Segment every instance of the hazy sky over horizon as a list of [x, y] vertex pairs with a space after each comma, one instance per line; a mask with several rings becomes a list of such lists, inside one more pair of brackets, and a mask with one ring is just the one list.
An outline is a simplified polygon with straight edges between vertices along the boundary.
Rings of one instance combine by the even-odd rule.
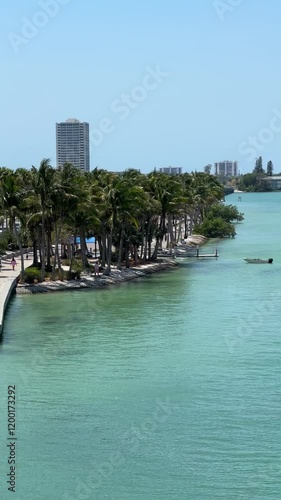
[[113, 1], [67, 0], [4, 0], [1, 5], [0, 23], [2, 36], [0, 49], [2, 65], [1, 148], [1, 165], [12, 168], [36, 166], [43, 157], [50, 157], [55, 167], [56, 161], [55, 138], [55, 123], [73, 117], [90, 123], [91, 135], [91, 166], [114, 170], [138, 167], [143, 173], [162, 166], [182, 166], [184, 171], [201, 170], [206, 164], [227, 159], [239, 161], [241, 173], [251, 171], [256, 157], [262, 155], [265, 163], [272, 159], [276, 172], [281, 171], [281, 71], [279, 66], [281, 6], [280, 0], [207, 0], [164, 2], [157, 0], [134, 3], [128, 0]]

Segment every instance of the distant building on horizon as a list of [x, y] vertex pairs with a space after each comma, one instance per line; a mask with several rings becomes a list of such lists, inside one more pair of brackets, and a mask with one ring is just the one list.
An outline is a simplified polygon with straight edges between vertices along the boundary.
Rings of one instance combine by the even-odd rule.
[[161, 172], [170, 175], [181, 175], [182, 173], [182, 167], [173, 167], [169, 166], [171, 167], [163, 167], [158, 170]]
[[85, 172], [89, 172], [90, 168], [89, 123], [81, 122], [76, 119], [69, 119], [64, 122], [56, 123], [56, 141], [57, 163], [57, 167], [63, 166], [66, 162], [70, 163], [75, 167]]
[[263, 178], [263, 180], [267, 182], [270, 186], [273, 191], [280, 190], [281, 190], [281, 175], [274, 175], [272, 176], [268, 176]]
[[238, 176], [238, 163], [239, 162], [235, 161], [223, 160], [225, 161], [214, 163], [215, 169], [215, 175], [220, 176], [230, 177], [234, 176]]
[[123, 176], [129, 171], [134, 172], [141, 173], [141, 170], [139, 169], [134, 168], [130, 168], [122, 171], [108, 171], [109, 173], [114, 174], [121, 176]]

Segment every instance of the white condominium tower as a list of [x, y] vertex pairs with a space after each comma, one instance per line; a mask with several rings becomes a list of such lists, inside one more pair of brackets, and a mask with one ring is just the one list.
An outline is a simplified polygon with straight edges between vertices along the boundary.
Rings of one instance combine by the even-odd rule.
[[215, 163], [215, 175], [220, 176], [225, 176], [229, 177], [238, 175], [238, 163], [239, 162], [235, 161], [223, 160], [225, 161]]
[[182, 167], [173, 167], [169, 166], [171, 167], [162, 167], [158, 170], [162, 173], [164, 173], [170, 175], [181, 175], [182, 173]]
[[83, 123], [76, 119], [69, 119], [64, 122], [56, 123], [56, 140], [57, 162], [57, 167], [63, 166], [66, 162], [70, 163], [75, 167], [83, 171], [88, 172], [90, 171], [89, 133], [89, 123], [83, 122]]

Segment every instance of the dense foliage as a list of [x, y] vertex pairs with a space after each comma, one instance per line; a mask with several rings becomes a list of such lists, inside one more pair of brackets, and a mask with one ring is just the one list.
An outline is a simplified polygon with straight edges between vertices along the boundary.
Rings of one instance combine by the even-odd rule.
[[30, 267], [24, 271], [24, 280], [26, 283], [30, 283], [30, 284], [34, 282], [34, 280], [37, 280], [38, 282], [42, 281], [41, 273], [40, 270], [35, 267]]
[[232, 194], [234, 191], [234, 187], [230, 186], [224, 186], [224, 195], [226, 196]]
[[195, 228], [195, 231], [207, 237], [212, 238], [234, 237], [236, 233], [233, 223], [235, 222], [239, 222], [244, 220], [244, 214], [240, 213], [236, 207], [232, 205], [217, 204], [213, 204], [208, 210], [205, 218], [201, 224]]
[[225, 221], [230, 223], [235, 222], [240, 222], [244, 220], [244, 214], [238, 211], [237, 207], [233, 205], [215, 204], [214, 204], [209, 209], [207, 214], [209, 219], [221, 218]]
[[227, 222], [220, 218], [210, 219], [206, 218], [200, 226], [196, 227], [196, 231], [202, 235], [211, 238], [215, 238], [234, 237], [236, 233], [233, 224]]
[[240, 190], [248, 192], [266, 192], [273, 191], [269, 183], [266, 178], [272, 176], [273, 172], [273, 164], [270, 160], [267, 165], [267, 172], [263, 168], [263, 161], [261, 156], [256, 161], [256, 163], [252, 173], [244, 174], [239, 177], [237, 188]]
[[40, 269], [41, 281], [45, 278], [46, 272], [51, 273], [54, 279], [58, 272], [62, 272], [59, 250], [61, 244], [63, 257], [68, 259], [71, 276], [75, 262], [74, 254], [76, 237], [80, 236], [81, 248], [81, 268], [86, 269], [88, 265], [86, 241], [86, 237], [95, 236], [98, 242], [101, 262], [106, 268], [106, 272], [110, 273], [112, 261], [116, 262], [119, 268], [124, 263], [129, 267], [131, 258], [135, 263], [139, 260], [156, 259], [164, 238], [172, 245], [193, 232], [204, 220], [211, 206], [223, 198], [223, 188], [215, 177], [206, 173], [196, 173], [171, 176], [155, 171], [146, 176], [135, 170], [129, 170], [122, 174], [96, 169], [89, 173], [83, 173], [68, 164], [59, 169], [52, 168], [49, 160], [44, 159], [38, 168], [12, 170], [5, 168], [0, 169], [0, 200], [2, 217], [17, 243], [21, 253], [22, 277], [24, 279], [24, 247], [27, 243], [33, 247], [33, 264]]

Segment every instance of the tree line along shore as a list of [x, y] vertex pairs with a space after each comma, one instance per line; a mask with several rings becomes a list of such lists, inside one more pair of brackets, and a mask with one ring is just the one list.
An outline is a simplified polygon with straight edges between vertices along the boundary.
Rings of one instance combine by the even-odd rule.
[[263, 159], [261, 155], [260, 157], [255, 160], [255, 165], [252, 172], [247, 173], [232, 177], [227, 176], [219, 176], [219, 180], [224, 186], [225, 190], [225, 194], [230, 194], [237, 190], [243, 192], [270, 192], [274, 190], [271, 183], [272, 179], [277, 176], [281, 176], [281, 173], [273, 174], [274, 170], [273, 162], [270, 159], [267, 163], [266, 170], [263, 166]]
[[[88, 173], [82, 172], [67, 163], [61, 168], [53, 168], [48, 159], [43, 159], [38, 168], [12, 170], [5, 167], [0, 168], [0, 200], [2, 231], [0, 235], [0, 251], [3, 255], [8, 248], [19, 249], [21, 266], [21, 282], [30, 282], [37, 281], [71, 279], [78, 277], [82, 271], [92, 272], [93, 268], [87, 257], [86, 239], [94, 236], [98, 242], [99, 260], [105, 275], [110, 275], [113, 263], [119, 269], [140, 263], [155, 262], [164, 240], [170, 247], [176, 244], [181, 236], [185, 238], [195, 233], [208, 237], [228, 237], [236, 235], [233, 222], [243, 220], [243, 214], [239, 213], [236, 207], [223, 205], [224, 189], [216, 177], [204, 172], [196, 172], [173, 176], [155, 171], [148, 174], [143, 174], [133, 168], [122, 173], [105, 171], [97, 168]], [[32, 265], [28, 269], [24, 269], [25, 247], [33, 247]], [[79, 256], [75, 251], [78, 236], [80, 245]], [[67, 273], [63, 269], [64, 265], [69, 267]]]

